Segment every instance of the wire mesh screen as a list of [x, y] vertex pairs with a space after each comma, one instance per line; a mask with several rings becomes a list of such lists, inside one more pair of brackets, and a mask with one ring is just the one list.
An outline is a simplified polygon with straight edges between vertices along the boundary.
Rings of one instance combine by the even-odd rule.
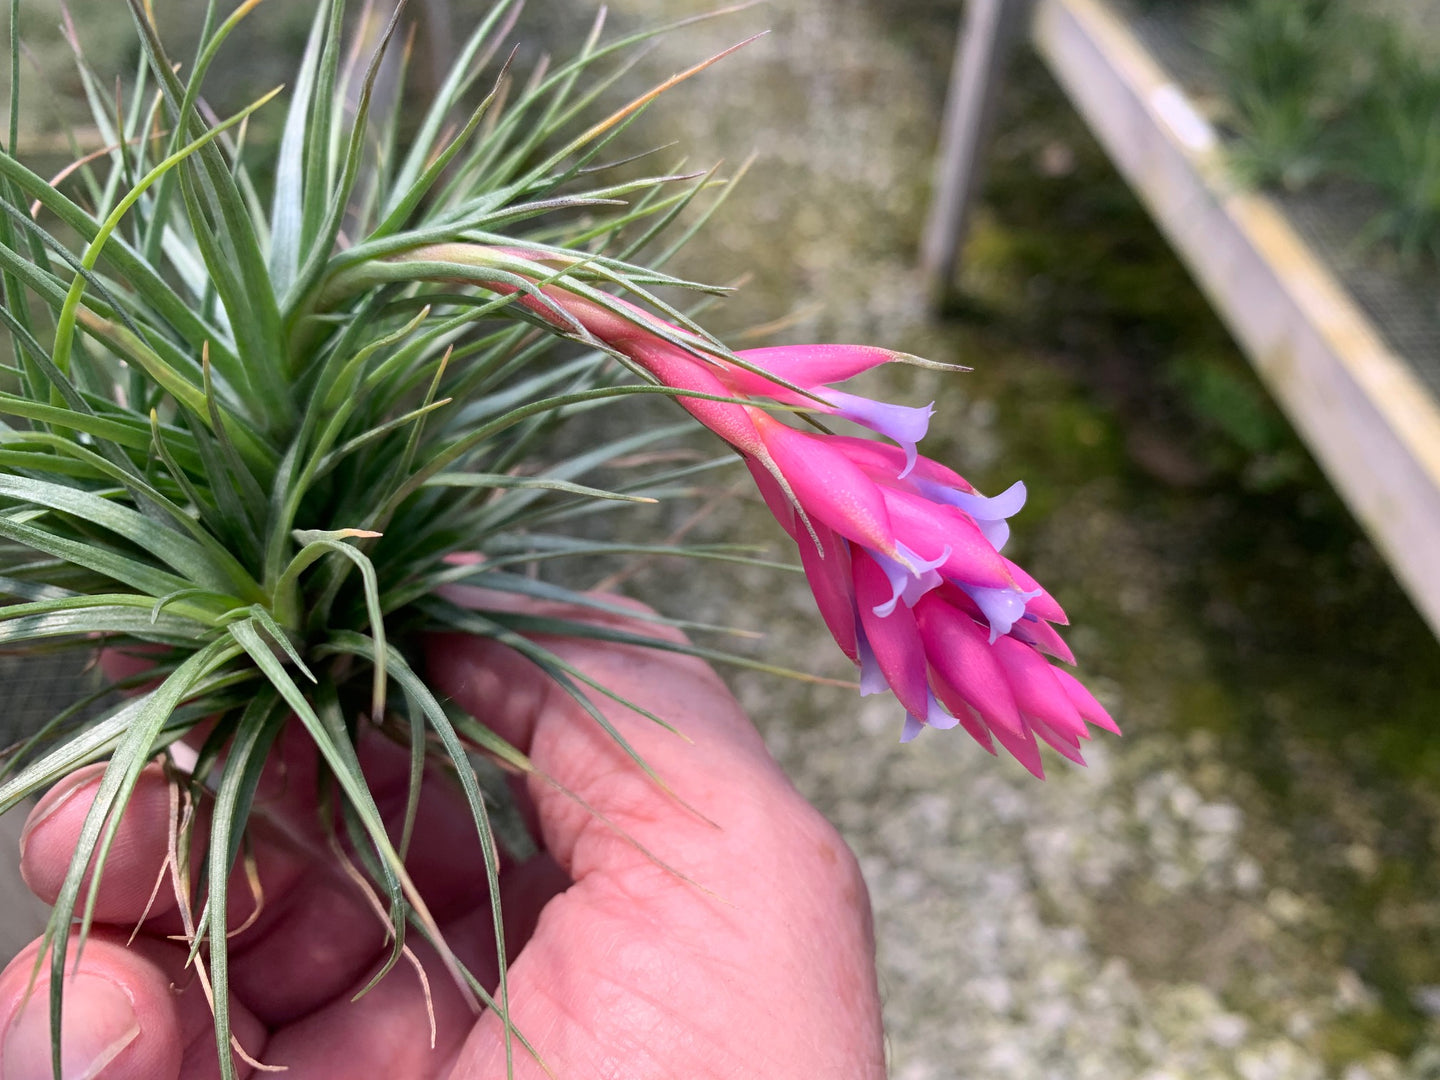
[[90, 666], [94, 654], [73, 652], [66, 654], [24, 656], [0, 654], [0, 749], [8, 747], [38, 730], [50, 719], [85, 695], [100, 688], [100, 673]]
[[[0, 655], [0, 752], [38, 731], [54, 716], [83, 697], [100, 689], [102, 676], [92, 665], [94, 653], [90, 650], [44, 655]], [[43, 925], [45, 907], [31, 894], [18, 873], [19, 838], [27, 807], [20, 805], [0, 820], [0, 965], [6, 962], [39, 932]]]

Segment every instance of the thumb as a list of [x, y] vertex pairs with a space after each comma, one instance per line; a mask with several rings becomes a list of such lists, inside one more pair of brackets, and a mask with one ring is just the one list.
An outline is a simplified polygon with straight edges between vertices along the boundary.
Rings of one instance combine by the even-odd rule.
[[[181, 1059], [180, 1027], [168, 982], [156, 966], [102, 932], [87, 944], [83, 968], [65, 977], [60, 1046], [62, 1077], [106, 1077], [163, 1080], [179, 1075]], [[0, 977], [0, 1076], [7, 1080], [49, 1080], [53, 1077], [49, 982], [43, 975], [32, 987], [29, 980], [36, 962], [33, 946], [16, 958]]]

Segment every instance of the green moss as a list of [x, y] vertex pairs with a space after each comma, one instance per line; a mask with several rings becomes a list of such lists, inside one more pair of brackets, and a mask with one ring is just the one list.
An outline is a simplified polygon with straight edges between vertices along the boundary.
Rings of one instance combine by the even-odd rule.
[[1338, 1069], [1378, 1052], [1406, 1055], [1411, 1049], [1418, 1035], [1416, 1024], [1386, 1012], [1376, 1010], [1352, 1014], [1327, 1026], [1320, 1035], [1322, 1054], [1331, 1066]]

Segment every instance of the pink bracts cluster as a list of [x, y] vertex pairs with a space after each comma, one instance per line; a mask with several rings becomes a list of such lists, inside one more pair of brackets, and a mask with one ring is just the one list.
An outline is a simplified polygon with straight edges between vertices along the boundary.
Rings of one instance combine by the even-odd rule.
[[884, 349], [843, 345], [806, 345], [750, 350], [735, 354], [748, 368], [677, 345], [647, 327], [670, 325], [620, 300], [606, 306], [557, 286], [519, 296], [520, 302], [553, 323], [566, 318], [667, 385], [718, 397], [765, 399], [851, 420], [892, 440], [896, 446], [856, 437], [801, 432], [754, 405], [679, 397], [684, 408], [741, 452], [770, 509], [795, 542], [824, 621], [841, 649], [860, 669], [862, 695], [891, 689], [907, 712], [901, 741], [913, 739], [922, 729], [962, 727], [993, 755], [997, 741], [1037, 777], [1044, 777], [1037, 738], [1080, 765], [1088, 722], [1120, 734], [1109, 714], [1074, 676], [1044, 657], [1075, 661], [1054, 625], [1068, 622], [1060, 606], [1027, 573], [1000, 553], [1009, 535], [1006, 520], [1023, 506], [1026, 491], [1020, 482], [996, 497], [984, 497], [960, 475], [916, 452], [933, 410], [893, 405], [837, 391], [831, 386], [897, 357]]

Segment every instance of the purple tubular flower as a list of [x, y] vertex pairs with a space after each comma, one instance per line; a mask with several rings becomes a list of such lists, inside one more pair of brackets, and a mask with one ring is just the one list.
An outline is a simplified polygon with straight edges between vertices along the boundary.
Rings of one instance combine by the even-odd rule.
[[822, 393], [820, 397], [834, 408], [834, 414], [868, 428], [892, 440], [905, 450], [906, 463], [898, 478], [902, 479], [912, 471], [918, 459], [917, 445], [927, 434], [929, 421], [934, 412], [933, 403], [923, 407], [900, 406], [833, 390]]
[[941, 584], [943, 579], [937, 568], [947, 564], [953, 550], [948, 545], [938, 558], [926, 561], [902, 542], [897, 541], [898, 558], [892, 558], [879, 554], [875, 556], [892, 590], [890, 597], [873, 608], [874, 615], [884, 617], [890, 615], [898, 602], [903, 599], [907, 607], [912, 607], [922, 595]]
[[1022, 592], [1015, 589], [994, 589], [962, 584], [961, 588], [978, 606], [988, 622], [990, 634], [989, 643], [993, 645], [1000, 635], [1010, 634], [1015, 623], [1024, 618], [1026, 614], [1025, 605], [1029, 600], [1038, 595], [1038, 591]]
[[977, 494], [953, 490], [933, 481], [921, 481], [916, 487], [926, 496], [959, 508], [972, 518], [997, 551], [1002, 550], [1009, 537], [1008, 519], [1023, 508], [1027, 494], [1024, 483], [1018, 481], [999, 495], [988, 498]]

